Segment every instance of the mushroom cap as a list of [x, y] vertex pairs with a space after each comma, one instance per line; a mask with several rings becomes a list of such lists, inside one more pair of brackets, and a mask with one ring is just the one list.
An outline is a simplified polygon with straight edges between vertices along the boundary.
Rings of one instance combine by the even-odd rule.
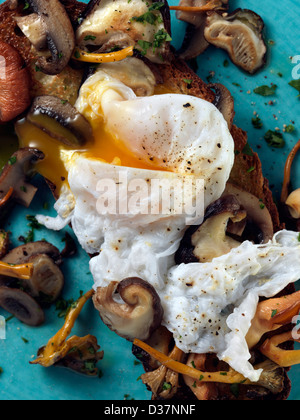
[[[119, 283], [115, 282], [111, 282], [107, 288], [98, 288], [93, 298], [95, 307], [99, 312], [101, 318], [108, 327], [122, 337], [132, 342], [137, 336], [142, 340], [147, 340], [151, 335], [161, 324], [163, 316], [163, 309], [158, 295], [154, 288], [150, 284], [139, 278], [134, 277], [125, 279]], [[119, 301], [112, 299], [116, 293], [119, 295]]]

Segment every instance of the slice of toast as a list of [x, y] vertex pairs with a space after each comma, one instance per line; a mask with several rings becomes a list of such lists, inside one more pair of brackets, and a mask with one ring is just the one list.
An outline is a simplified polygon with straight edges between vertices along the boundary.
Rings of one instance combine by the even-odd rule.
[[[9, 43], [17, 49], [23, 58], [30, 72], [32, 81], [31, 92], [33, 97], [38, 95], [47, 94], [54, 95], [74, 103], [76, 99], [83, 75], [82, 70], [73, 68], [69, 66], [60, 74], [56, 76], [47, 76], [40, 72], [37, 66], [37, 54], [26, 37], [22, 34], [17, 25], [14, 18], [23, 15], [24, 4], [20, 4], [16, 9], [11, 9], [8, 1], [0, 6], [0, 40]], [[262, 166], [258, 154], [246, 147], [248, 143], [247, 133], [233, 124], [231, 131], [235, 144], [236, 155], [235, 162], [230, 178], [230, 182], [259, 198], [269, 210], [273, 221], [274, 231], [280, 230], [284, 226], [280, 223], [278, 211], [269, 188], [268, 181], [263, 175]], [[215, 94], [203, 80], [181, 60], [174, 55], [171, 63], [158, 65], [157, 69], [167, 90], [174, 92], [196, 96], [210, 102], [214, 102]], [[76, 26], [79, 16], [85, 9], [86, 5], [75, 0], [62, 0], [74, 26]], [[290, 389], [290, 384], [288, 378], [286, 378], [285, 392], [277, 398], [285, 400]], [[49, 184], [55, 195], [55, 186]], [[192, 82], [187, 84], [186, 79]], [[249, 172], [249, 168], [255, 169]]]

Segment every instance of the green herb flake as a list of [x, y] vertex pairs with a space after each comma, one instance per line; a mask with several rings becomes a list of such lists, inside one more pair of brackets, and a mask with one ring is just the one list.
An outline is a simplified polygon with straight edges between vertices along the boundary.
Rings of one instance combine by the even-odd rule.
[[252, 124], [255, 129], [261, 129], [263, 126], [262, 120], [257, 116], [255, 117], [253, 117], [252, 120]]
[[283, 148], [285, 145], [285, 141], [282, 134], [279, 132], [270, 130], [265, 134], [264, 138], [268, 144], [272, 147], [277, 148]]
[[289, 85], [293, 87], [294, 89], [298, 90], [299, 94], [298, 97], [300, 97], [300, 79], [296, 80], [291, 80], [293, 81], [289, 82]]
[[170, 383], [164, 382], [163, 387], [162, 386], [163, 390], [169, 390], [173, 387], [172, 386]]
[[261, 86], [254, 89], [254, 93], [255, 93], [262, 96], [270, 96], [274, 95], [277, 88], [277, 85], [274, 84], [270, 86], [270, 87], [266, 85]]
[[272, 318], [276, 315], [278, 311], [277, 310], [277, 309], [273, 310], [272, 309], [271, 318]]
[[15, 164], [17, 161], [17, 160], [16, 156], [11, 157], [8, 161], [8, 164], [11, 166]]
[[94, 41], [96, 38], [96, 36], [91, 35], [87, 35], [86, 37], [85, 35], [84, 41], [90, 41], [88, 40]]
[[243, 149], [242, 152], [243, 154], [251, 157], [255, 155], [254, 154], [250, 145], [249, 144], [248, 142]]
[[285, 127], [285, 132], [288, 133], [292, 133], [296, 130], [295, 129], [294, 125], [291, 124]]

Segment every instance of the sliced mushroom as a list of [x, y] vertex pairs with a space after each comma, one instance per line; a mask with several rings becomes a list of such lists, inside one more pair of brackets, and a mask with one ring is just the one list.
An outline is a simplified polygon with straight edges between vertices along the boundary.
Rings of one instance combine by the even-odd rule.
[[22, 290], [18, 289], [9, 288], [2, 286], [0, 289], [0, 306], [5, 310], [13, 315], [22, 322], [30, 326], [37, 326], [41, 325], [44, 321], [44, 313], [39, 304], [30, 296]]
[[[238, 201], [243, 209], [247, 212], [247, 222], [249, 227], [241, 236], [243, 240], [252, 240], [257, 243], [266, 243], [273, 238], [274, 232], [274, 228], [272, 218], [268, 209], [261, 200], [253, 195], [242, 189], [228, 182], [225, 189], [224, 195], [230, 194], [235, 196]], [[257, 234], [253, 235], [258, 228]]]
[[[209, 44], [204, 36], [204, 32], [206, 21], [207, 11], [198, 12], [196, 8], [200, 8], [211, 5], [211, 10], [218, 9], [226, 10], [228, 4], [228, 0], [221, 1], [201, 0], [181, 0], [179, 4], [179, 9], [176, 13], [177, 19], [185, 22], [188, 24], [186, 30], [184, 41], [178, 53], [179, 57], [184, 60], [190, 60], [200, 55], [208, 48]], [[194, 10], [186, 11], [185, 8], [194, 8]]]
[[227, 226], [229, 221], [238, 222], [246, 218], [246, 212], [242, 210], [240, 205], [236, 198], [232, 195], [228, 195], [218, 200], [208, 207], [205, 216], [204, 221], [198, 228], [192, 227], [187, 231], [178, 251], [176, 255], [176, 264], [185, 263], [196, 261], [199, 262], [209, 262], [213, 259], [228, 253], [230, 250], [239, 246], [239, 242], [226, 235]]
[[231, 59], [235, 64], [251, 74], [255, 73], [265, 64], [267, 49], [263, 36], [264, 23], [261, 17], [252, 11], [245, 9], [238, 9], [231, 14], [223, 14], [221, 15], [216, 12], [212, 12], [208, 14], [204, 35], [207, 41], [215, 46], [223, 49], [227, 51]]
[[219, 110], [223, 115], [228, 125], [230, 131], [232, 127], [235, 114], [234, 105], [234, 100], [230, 92], [224, 85], [217, 83], [215, 84], [210, 84], [209, 87], [210, 88], [214, 90], [216, 95], [215, 97], [214, 104]]
[[74, 147], [82, 146], [87, 142], [93, 140], [93, 132], [91, 126], [84, 116], [79, 113], [70, 103], [64, 101], [54, 96], [39, 96], [34, 99], [32, 106], [26, 118], [30, 122], [54, 138], [69, 146]]
[[164, 60], [168, 60], [170, 50], [169, 46], [170, 36], [170, 14], [168, 6], [165, 0], [161, 2], [142, 2], [139, 0], [120, 0], [116, 1], [106, 0], [91, 0], [81, 18], [81, 23], [76, 32], [77, 45], [83, 50], [89, 51], [106, 52], [111, 51], [112, 47], [121, 49], [129, 47], [135, 47], [153, 62], [160, 63]]
[[3, 262], [16, 265], [26, 262], [31, 258], [42, 254], [46, 255], [56, 262], [57, 266], [61, 263], [59, 250], [53, 245], [48, 242], [44, 241], [38, 241], [36, 242], [28, 243], [20, 246], [13, 249], [3, 258]]
[[51, 54], [51, 58], [47, 58], [44, 56], [39, 57], [38, 64], [40, 69], [45, 73], [51, 75], [59, 74], [67, 65], [72, 55], [75, 45], [75, 37], [73, 28], [67, 13], [64, 7], [59, 0], [29, 0], [29, 3], [33, 9], [34, 12], [39, 16], [42, 21], [42, 26], [45, 30], [47, 37], [47, 42], [49, 50]]
[[[119, 282], [111, 282], [107, 288], [98, 288], [93, 299], [95, 307], [99, 312], [101, 318], [108, 327], [122, 337], [126, 338], [127, 340], [132, 341], [137, 337], [147, 340], [155, 329], [161, 325], [163, 315], [163, 311], [159, 296], [153, 287], [148, 283], [139, 278], [129, 278]], [[115, 293], [119, 294], [119, 303], [114, 298]]]
[[15, 20], [17, 24], [20, 29], [29, 40], [34, 47], [37, 51], [41, 51], [47, 48], [47, 34], [46, 27], [42, 18], [37, 13], [33, 13], [25, 16], [15, 16]]
[[[60, 255], [58, 249], [49, 243], [42, 241], [39, 242], [29, 243], [14, 249], [3, 258], [3, 262], [15, 265], [28, 263], [33, 265], [33, 271], [30, 278], [18, 281], [18, 285], [22, 287], [26, 292], [43, 303], [53, 303], [60, 295], [64, 285], [64, 276], [57, 264], [60, 263]], [[7, 286], [16, 284], [11, 280], [2, 275], [0, 278], [0, 284], [4, 284]]]
[[28, 182], [34, 171], [34, 164], [40, 160], [44, 159], [44, 154], [36, 149], [25, 148], [21, 149], [14, 153], [5, 166], [0, 177], [0, 197], [1, 201], [0, 206], [0, 219], [5, 215], [10, 204], [16, 202], [26, 207], [29, 207], [38, 189]]
[[31, 85], [30, 76], [28, 70], [24, 65], [23, 61], [18, 51], [10, 45], [4, 42], [0, 41], [0, 123], [11, 121], [18, 116], [29, 107], [31, 100], [30, 89]]

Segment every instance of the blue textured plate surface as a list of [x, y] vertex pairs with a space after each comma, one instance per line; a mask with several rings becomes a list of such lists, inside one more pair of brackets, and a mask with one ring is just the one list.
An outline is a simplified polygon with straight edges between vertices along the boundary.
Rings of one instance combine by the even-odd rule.
[[[282, 181], [284, 164], [288, 153], [300, 136], [299, 111], [300, 100], [297, 96], [298, 92], [288, 84], [292, 79], [292, 72], [296, 65], [292, 63], [291, 57], [299, 55], [300, 27], [299, 23], [300, 5], [292, 0], [282, 2], [270, 0], [231, 0], [231, 10], [241, 7], [253, 10], [262, 16], [266, 24], [267, 39], [269, 43], [269, 54], [267, 66], [255, 76], [250, 76], [237, 69], [230, 61], [228, 66], [226, 52], [211, 47], [198, 60], [199, 74], [204, 80], [208, 77], [227, 86], [234, 96], [236, 107], [235, 123], [248, 132], [250, 144], [261, 158], [265, 176], [269, 179], [275, 198], [279, 197]], [[45, 369], [39, 366], [28, 365], [39, 348], [47, 343], [63, 324], [54, 308], [47, 310], [45, 326], [35, 329], [28, 327], [12, 318], [7, 324], [7, 340], [0, 340], [0, 365], [4, 371], [0, 377], [0, 400], [121, 400], [125, 399], [150, 400], [150, 394], [138, 379], [143, 372], [142, 367], [134, 363], [134, 358], [131, 354], [131, 344], [112, 333], [100, 322], [97, 314], [89, 302], [80, 316], [74, 332], [79, 335], [95, 334], [105, 353], [104, 360], [99, 363], [104, 377], [95, 379], [85, 378], [68, 371], [57, 368]], [[21, 245], [17, 239], [28, 231], [26, 215], [40, 213], [54, 215], [52, 208], [54, 202], [43, 181], [38, 178], [35, 182], [41, 188], [29, 210], [18, 207], [14, 211], [6, 228], [12, 232], [13, 246]], [[66, 285], [63, 295], [65, 299], [78, 298], [81, 290], [88, 291], [92, 285], [92, 279], [89, 273], [89, 258], [78, 248], [77, 255], [65, 261], [63, 268], [66, 279]], [[291, 134], [284, 133], [286, 144], [285, 149], [271, 149], [266, 143], [263, 137], [266, 131], [278, 128], [282, 131], [284, 125], [294, 124], [296, 130]], [[62, 250], [64, 247], [64, 232], [55, 233], [42, 229], [35, 233], [35, 241], [45, 238]], [[176, 47], [180, 46], [184, 35], [185, 24], [176, 20], [173, 11], [173, 42]], [[275, 97], [267, 98], [256, 95], [253, 91], [256, 87], [272, 83], [278, 86]], [[297, 376], [300, 371], [300, 366], [290, 370], [293, 387], [290, 399], [300, 400], [300, 381]], [[295, 187], [300, 187], [300, 171], [299, 156], [293, 167], [293, 180]], [[251, 120], [256, 111], [264, 124], [261, 130], [254, 129]], [[176, 5], [179, 1], [171, 0], [170, 5]], [[49, 210], [45, 210], [45, 203], [48, 203]], [[0, 315], [9, 316], [0, 310]], [[273, 100], [273, 105], [269, 105], [269, 99]]]

